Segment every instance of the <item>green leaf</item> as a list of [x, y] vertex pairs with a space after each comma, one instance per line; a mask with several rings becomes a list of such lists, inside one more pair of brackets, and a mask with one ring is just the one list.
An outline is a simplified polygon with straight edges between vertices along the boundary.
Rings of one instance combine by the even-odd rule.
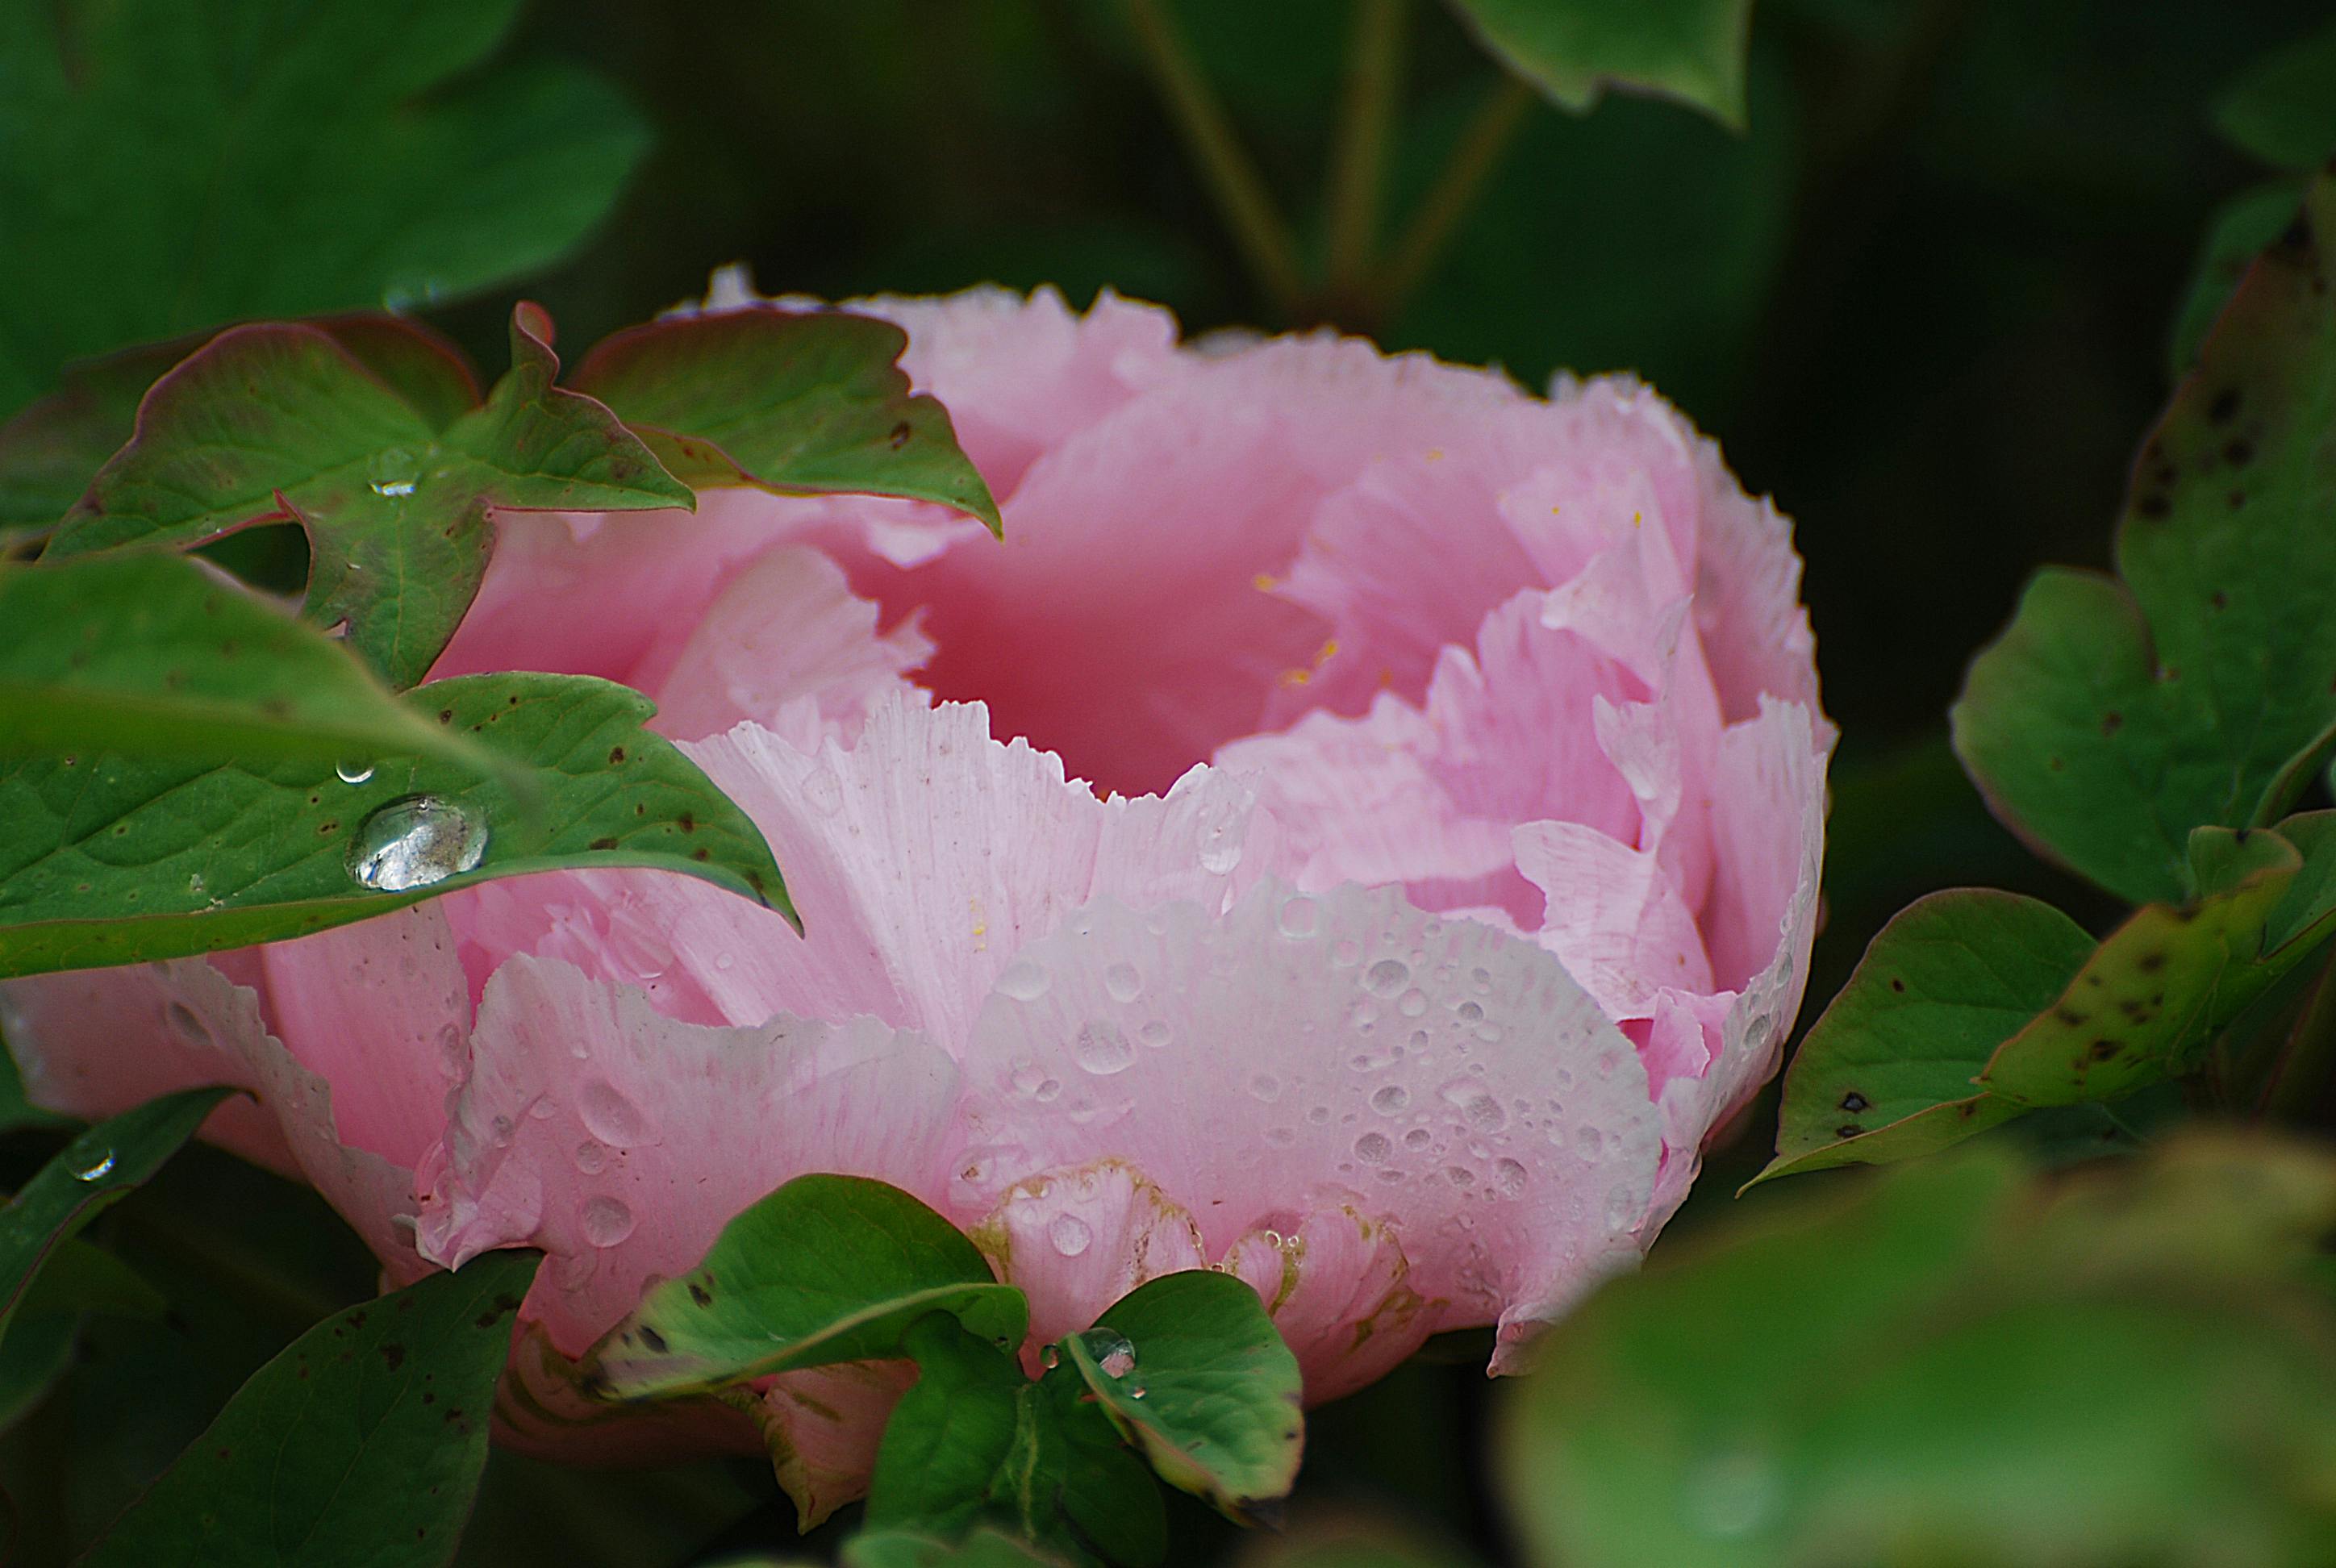
[[[2315, 1562], [2325, 1544], [2328, 1499], [2315, 1479], [2336, 1436], [2336, 1312], [2302, 1274], [2336, 1196], [2336, 1176], [2324, 1152], [2233, 1140], [2030, 1183], [2000, 1146], [1826, 1190], [1724, 1227], [1699, 1247], [1609, 1283], [1546, 1336], [1537, 1370], [1512, 1398], [1499, 1456], [1527, 1560], [1584, 1568], [1778, 1568], [1814, 1563], [2224, 1563], [2239, 1541], [2251, 1563]], [[2244, 1422], [2200, 1417], [2244, 1410]]]
[[2184, 906], [2145, 906], [2104, 940], [2056, 1002], [1998, 1047], [1979, 1079], [1989, 1094], [2020, 1105], [2053, 1105], [2117, 1098], [2182, 1070], [2213, 1037], [2302, 954], [2266, 961], [2266, 925], [2302, 866], [2298, 851], [2275, 833], [2201, 829], [2194, 859], [2205, 897]]
[[12, 288], [8, 329], [0, 336], [0, 414], [48, 390], [66, 362], [239, 319], [289, 317], [452, 297], [510, 280], [566, 254], [607, 212], [647, 141], [639, 116], [596, 77], [565, 65], [478, 70], [518, 14], [518, 0], [422, 0], [400, 6], [329, 0], [285, 10], [214, 0], [148, 7], [78, 1], [7, 0], [0, 5], [0, 271]]
[[1231, 1275], [1198, 1269], [1161, 1276], [1139, 1287], [1105, 1311], [1095, 1329], [1063, 1339], [1060, 1348], [1113, 1424], [1169, 1484], [1208, 1500], [1235, 1520], [1247, 1519], [1251, 1505], [1287, 1495], [1295, 1481], [1302, 1448], [1302, 1382], [1298, 1364], [1251, 1287]]
[[495, 1386], [510, 1349], [512, 1321], [540, 1258], [532, 1252], [498, 1252], [324, 1320], [257, 1372], [209, 1427], [80, 1561], [83, 1568], [209, 1564], [253, 1568], [419, 1568], [452, 1558], [484, 1462]]
[[504, 765], [501, 758], [468, 736], [432, 722], [396, 697], [342, 647], [182, 558], [141, 553], [34, 566], [0, 566], [0, 755], [112, 753], [133, 756], [325, 760], [393, 752], [426, 755], [481, 773]]
[[1754, 1181], [1849, 1164], [1890, 1162], [1933, 1152], [2010, 1118], [2016, 1108], [1981, 1091], [1974, 1083], [1999, 1046], [2053, 1004], [2094, 952], [2093, 940], [2064, 914], [2039, 901], [1990, 890], [1957, 890], [1928, 895], [1899, 913], [1876, 935], [1855, 971], [1802, 1042], [1785, 1076], [1776, 1159]]
[[2278, 823], [2277, 833], [2298, 850], [2303, 863], [2268, 920], [2263, 942], [2266, 952], [2282, 959], [2314, 947], [2336, 924], [2336, 811], [2321, 811], [2292, 816]]
[[2326, 455], [2327, 431], [2336, 426], [2336, 295], [2326, 287], [2336, 241], [2336, 177], [2316, 182], [2298, 219], [2250, 271], [2142, 453], [2117, 543], [2120, 581], [2054, 569], [2037, 577], [2007, 633], [1975, 659], [1952, 716], [1956, 750], [2000, 813], [2066, 864], [2134, 902], [2175, 901], [2190, 893], [2185, 851], [2191, 828], [2246, 825], [2272, 780], [2336, 718], [2336, 465]]
[[909, 377], [896, 364], [908, 341], [893, 323], [837, 311], [799, 312], [757, 307], [666, 318], [617, 334], [594, 346], [570, 381], [576, 389], [600, 399], [645, 437], [673, 473], [697, 486], [751, 483], [780, 492], [852, 492], [899, 496], [937, 502], [973, 515], [1002, 532], [998, 510], [979, 473], [959, 447], [948, 413], [931, 395], [911, 395]]
[[[955, 1545], [928, 1535], [907, 1532], [863, 1533], [845, 1544], [842, 1556], [842, 1568], [1058, 1568], [1069, 1560], [1040, 1553], [1027, 1544], [996, 1529], [980, 1528]], [[724, 1568], [743, 1568], [732, 1563]]]
[[931, 1313], [910, 1325], [902, 1343], [919, 1367], [919, 1378], [894, 1409], [881, 1442], [866, 1511], [872, 1531], [903, 1531], [954, 1541], [988, 1524], [1079, 1563], [1102, 1559], [1131, 1568], [1147, 1568], [1165, 1555], [1164, 1516], [1158, 1490], [1143, 1464], [1126, 1450], [1076, 1374], [1060, 1365], [1037, 1384], [1026, 1379], [1014, 1355], [967, 1331], [948, 1313]]
[[2336, 153], [2336, 21], [2255, 60], [2218, 94], [2210, 111], [2214, 128], [2231, 143], [2277, 167], [2308, 172]]
[[133, 1192], [184, 1144], [230, 1088], [190, 1089], [151, 1100], [82, 1132], [41, 1169], [0, 1213], [0, 1334], [4, 1336], [49, 1260], [100, 1213]]
[[0, 1431], [15, 1423], [71, 1367], [83, 1315], [92, 1312], [128, 1318], [160, 1319], [167, 1309], [167, 1300], [133, 1270], [109, 1252], [79, 1239], [70, 1239], [52, 1252], [28, 1290], [0, 1347]]
[[1001, 1349], [1018, 1346], [1027, 1330], [1027, 1302], [1019, 1289], [998, 1283], [978, 1249], [946, 1220], [904, 1191], [865, 1177], [818, 1174], [796, 1177], [730, 1221], [696, 1271], [652, 1288], [633, 1313], [603, 1338], [588, 1358], [588, 1380], [612, 1398], [641, 1398], [703, 1391], [791, 1368], [898, 1356], [908, 1327], [935, 1310], [951, 1315], [970, 1333]]
[[2307, 183], [2296, 178], [2250, 188], [2229, 199], [2214, 214], [2175, 321], [2170, 346], [2170, 375], [2177, 383], [2195, 365], [2206, 336], [2257, 255], [2274, 241], [2293, 220]]
[[1626, 0], [1453, 0], [1491, 51], [1558, 104], [1576, 112], [1587, 111], [1609, 85], [1660, 94], [1693, 105], [1736, 130], [1744, 128], [1744, 87], [1752, 0], [1671, 0], [1650, 5]]
[[599, 403], [551, 386], [557, 369], [540, 312], [523, 305], [512, 318], [513, 366], [482, 406], [463, 414], [441, 433], [423, 409], [323, 328], [275, 323], [223, 333], [156, 383], [141, 406], [136, 437], [108, 463], [51, 540], [51, 560], [133, 545], [195, 546], [258, 522], [297, 521], [307, 532], [312, 556], [305, 616], [326, 628], [346, 623], [347, 642], [401, 687], [422, 678], [473, 599], [493, 543], [488, 508], [618, 511], [694, 505], [694, 497]]
[[252, 766], [90, 756], [0, 763], [0, 975], [141, 961], [287, 938], [368, 917], [495, 877], [556, 869], [647, 867], [686, 872], [793, 916], [771, 853], [754, 825], [672, 743], [642, 728], [655, 705], [630, 689], [589, 677], [519, 672], [458, 677], [419, 688], [403, 699], [456, 735], [471, 736], [515, 770], [510, 782], [431, 759], [382, 758], [352, 784], [335, 766], [290, 762]]
[[[57, 391], [37, 401], [0, 426], [0, 542], [11, 534], [46, 531], [79, 502], [106, 461], [133, 436], [139, 403], [156, 380], [202, 346], [209, 335], [195, 335], [67, 365]], [[481, 400], [476, 375], [454, 346], [420, 323], [380, 313], [320, 317], [307, 324], [326, 333], [418, 409], [434, 430], [443, 430]]]

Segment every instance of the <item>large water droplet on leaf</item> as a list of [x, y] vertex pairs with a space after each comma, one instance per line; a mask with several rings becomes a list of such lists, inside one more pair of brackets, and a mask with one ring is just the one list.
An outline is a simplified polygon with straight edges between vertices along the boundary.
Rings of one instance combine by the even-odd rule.
[[336, 764], [336, 774], [343, 783], [354, 785], [362, 784], [371, 780], [375, 770], [370, 763], [345, 761]]
[[366, 888], [393, 892], [430, 886], [480, 865], [490, 836], [483, 818], [472, 808], [443, 797], [423, 794], [402, 797], [374, 811], [360, 825], [348, 852], [347, 868], [353, 879]]
[[115, 1166], [116, 1157], [113, 1151], [108, 1148], [74, 1168], [73, 1174], [76, 1179], [84, 1182], [93, 1182], [101, 1180], [112, 1173]]

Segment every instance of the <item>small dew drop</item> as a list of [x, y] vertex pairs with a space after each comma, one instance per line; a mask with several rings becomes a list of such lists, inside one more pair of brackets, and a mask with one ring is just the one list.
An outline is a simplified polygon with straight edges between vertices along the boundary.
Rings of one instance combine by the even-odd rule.
[[374, 765], [365, 762], [337, 762], [335, 770], [336, 775], [345, 784], [358, 785], [369, 782], [375, 774]]
[[1270, 1104], [1277, 1100], [1281, 1093], [1281, 1084], [1278, 1077], [1270, 1074], [1257, 1074], [1251, 1078], [1249, 1087], [1251, 1095], [1259, 1101]]
[[1090, 1227], [1076, 1215], [1066, 1213], [1056, 1216], [1049, 1227], [1049, 1241], [1057, 1253], [1066, 1258], [1076, 1258], [1087, 1250], [1093, 1239]]
[[1148, 1391], [1144, 1386], [1140, 1384], [1131, 1387], [1127, 1391], [1128, 1397], [1133, 1399], [1140, 1400], [1145, 1398]]
[[1424, 990], [1415, 987], [1404, 993], [1397, 1004], [1397, 1010], [1406, 1018], [1416, 1018], [1425, 1014], [1428, 1007], [1428, 998]]
[[598, 1140], [617, 1147], [633, 1147], [644, 1142], [647, 1129], [641, 1113], [619, 1089], [605, 1079], [594, 1079], [584, 1085], [579, 1095], [579, 1114], [587, 1130]]
[[1202, 870], [1212, 875], [1227, 875], [1237, 868], [1243, 855], [1243, 843], [1236, 822], [1220, 819], [1202, 830], [1198, 845], [1198, 859]]
[[1106, 989], [1114, 1000], [1124, 1003], [1133, 1001], [1143, 990], [1143, 980], [1139, 970], [1132, 963], [1119, 962], [1112, 965], [1105, 970], [1105, 982]]
[[1362, 950], [1359, 943], [1351, 939], [1342, 939], [1333, 946], [1333, 960], [1340, 968], [1351, 968], [1359, 962]]
[[1410, 978], [1409, 967], [1398, 959], [1390, 958], [1377, 960], [1365, 971], [1362, 982], [1365, 989], [1376, 996], [1383, 998], [1395, 996], [1405, 988]]
[[1415, 1127], [1406, 1134], [1404, 1143], [1406, 1148], [1415, 1152], [1426, 1151], [1433, 1143], [1433, 1135], [1425, 1127]]
[[1357, 1138], [1352, 1146], [1355, 1156], [1366, 1164], [1375, 1165], [1380, 1164], [1393, 1154], [1393, 1145], [1390, 1140], [1382, 1134], [1371, 1131]]
[[1050, 1370], [1058, 1367], [1061, 1362], [1061, 1354], [1058, 1347], [1053, 1344], [1049, 1344], [1041, 1350], [1040, 1361], [1043, 1368]]
[[1400, 1085], [1388, 1084], [1376, 1090], [1370, 1097], [1371, 1108], [1385, 1115], [1394, 1115], [1400, 1113], [1409, 1105], [1409, 1092]]
[[1294, 940], [1309, 939], [1315, 935], [1319, 926], [1318, 911], [1312, 900], [1302, 896], [1288, 899], [1280, 907], [1278, 918], [1278, 928], [1283, 935]]
[[1084, 1071], [1098, 1076], [1111, 1076], [1124, 1070], [1135, 1062], [1135, 1048], [1115, 1024], [1097, 1018], [1081, 1026], [1074, 1042], [1073, 1056]]
[[1107, 1376], [1116, 1379], [1124, 1378], [1135, 1369], [1136, 1359], [1134, 1346], [1124, 1339], [1114, 1339], [1094, 1353], [1099, 1368]]
[[587, 1139], [578, 1144], [573, 1155], [574, 1163], [579, 1173], [588, 1175], [598, 1174], [606, 1168], [609, 1153], [608, 1147], [596, 1140]]
[[400, 448], [390, 448], [376, 453], [368, 464], [368, 477], [373, 492], [384, 498], [400, 499], [414, 494], [421, 476], [421, 464], [411, 453]]
[[377, 808], [361, 823], [351, 844], [346, 863], [351, 878], [366, 888], [393, 892], [429, 886], [476, 868], [482, 860], [490, 833], [482, 818], [470, 807], [442, 797], [423, 794], [405, 796]]
[[1017, 959], [1000, 974], [996, 983], [998, 990], [1014, 999], [1027, 1001], [1041, 997], [1049, 988], [1052, 979], [1045, 967], [1027, 959]]
[[1515, 1197], [1523, 1193], [1528, 1180], [1526, 1169], [1520, 1162], [1510, 1158], [1503, 1158], [1494, 1163], [1492, 1177], [1493, 1184], [1505, 1196]]
[[1507, 1123], [1507, 1113], [1496, 1097], [1480, 1084], [1464, 1076], [1448, 1083], [1440, 1091], [1442, 1098], [1457, 1110], [1465, 1125], [1474, 1132], [1489, 1134], [1500, 1131]]
[[108, 1149], [101, 1152], [96, 1157], [73, 1169], [73, 1174], [77, 1180], [84, 1182], [96, 1182], [110, 1174], [115, 1167], [116, 1158], [113, 1150]]
[[1161, 1049], [1170, 1044], [1173, 1038], [1173, 1031], [1163, 1020], [1154, 1019], [1144, 1023], [1138, 1030], [1138, 1037], [1142, 1044], [1151, 1049]]
[[822, 817], [832, 817], [841, 811], [843, 803], [843, 790], [841, 781], [833, 772], [824, 765], [820, 765], [805, 777], [801, 787], [804, 802], [813, 813]]
[[1464, 1023], [1474, 1023], [1482, 1019], [1484, 1016], [1482, 1007], [1474, 1000], [1462, 1002], [1455, 1010], [1455, 1014]]
[[1585, 1159], [1593, 1160], [1599, 1158], [1602, 1151], [1604, 1139], [1601, 1130], [1594, 1126], [1585, 1126], [1578, 1130], [1576, 1137], [1577, 1146]]
[[605, 1248], [618, 1245], [632, 1233], [638, 1222], [633, 1211], [621, 1199], [603, 1194], [589, 1200], [580, 1210], [579, 1222], [586, 1240], [595, 1247]]

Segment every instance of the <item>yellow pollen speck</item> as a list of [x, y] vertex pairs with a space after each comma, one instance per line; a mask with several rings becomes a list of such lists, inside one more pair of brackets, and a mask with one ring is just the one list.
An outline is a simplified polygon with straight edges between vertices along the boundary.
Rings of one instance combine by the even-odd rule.
[[1280, 684], [1285, 687], [1295, 687], [1309, 684], [1311, 678], [1311, 671], [1300, 668], [1290, 668], [1283, 671], [1279, 677]]
[[1442, 461], [1445, 455], [1442, 448], [1429, 448], [1425, 454], [1426, 461], [1433, 463]]
[[1316, 656], [1315, 662], [1317, 667], [1338, 653], [1339, 645], [1335, 638], [1326, 640]]
[[1643, 525], [1643, 513], [1633, 513], [1632, 525], [1635, 529]]
[[1279, 586], [1279, 579], [1269, 573], [1261, 571], [1253, 576], [1253, 585], [1259, 591], [1270, 591]]

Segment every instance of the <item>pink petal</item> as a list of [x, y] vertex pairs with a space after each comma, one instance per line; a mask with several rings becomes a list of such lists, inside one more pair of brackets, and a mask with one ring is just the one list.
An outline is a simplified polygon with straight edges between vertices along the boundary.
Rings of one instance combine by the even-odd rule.
[[302, 1065], [335, 1086], [336, 1119], [343, 1140], [410, 1171], [443, 1131], [447, 1093], [465, 1071], [472, 1012], [469, 989], [442, 906], [422, 904], [365, 922], [258, 949], [277, 1031], [296, 1047]]
[[1236, 1241], [1222, 1266], [1257, 1287], [1275, 1324], [1300, 1363], [1308, 1405], [1319, 1404], [1367, 1386], [1407, 1359], [1443, 1322], [1448, 1301], [1425, 1300], [1411, 1287], [1408, 1259], [1393, 1230], [1348, 1205], [1316, 1209], [1283, 1221], [1288, 1229], [1256, 1230]]
[[[1289, 1229], [1288, 1216], [1349, 1211], [1387, 1229], [1409, 1261], [1408, 1290], [1451, 1304], [1449, 1321], [1483, 1324], [1515, 1305], [1546, 1302], [1636, 1252], [1631, 1239], [1647, 1208], [1660, 1152], [1658, 1121], [1635, 1051], [1550, 954], [1475, 921], [1437, 919], [1388, 891], [1344, 887], [1311, 899], [1261, 882], [1228, 912], [1181, 902], [1142, 912], [1105, 899], [1022, 950], [1033, 979], [990, 995], [967, 1054], [967, 1144], [949, 1197], [960, 1221], [977, 1222], [1021, 1181], [1105, 1158], [1122, 1160], [1195, 1218], [1205, 1250], [1221, 1254], [1254, 1229]], [[1066, 1300], [1061, 1314], [1092, 1318], [1108, 1300]]]
[[1619, 1020], [1650, 1018], [1659, 990], [1709, 991], [1712, 972], [1691, 911], [1652, 852], [1636, 850], [1581, 823], [1538, 821], [1515, 829], [1516, 864], [1521, 874], [1544, 891], [1548, 904], [1538, 940], [1596, 999], [1608, 1017]]
[[870, 705], [903, 687], [900, 677], [924, 661], [932, 648], [910, 618], [887, 634], [878, 635], [878, 606], [852, 595], [842, 569], [815, 549], [774, 547], [734, 573], [699, 618], [657, 690], [659, 731], [680, 740], [704, 739], [749, 719], [784, 736], [799, 749], [813, 750], [832, 725], [846, 737], [854, 737]]
[[414, 1188], [409, 1172], [367, 1148], [349, 1145], [336, 1132], [333, 1088], [294, 1057], [261, 1020], [258, 997], [200, 959], [189, 959], [115, 969], [80, 970], [14, 980], [0, 988], [6, 1005], [5, 1031], [33, 1104], [90, 1120], [114, 1115], [161, 1094], [205, 1085], [234, 1085], [255, 1096], [225, 1101], [205, 1122], [204, 1136], [280, 1174], [309, 1182], [340, 1212], [401, 1283], [424, 1271], [413, 1248]]
[[832, 1018], [864, 1013], [922, 1031], [952, 1054], [962, 1047], [975, 1008], [1027, 938], [1052, 929], [1064, 912], [1105, 889], [1140, 888], [1221, 900], [1267, 825], [1253, 821], [1247, 784], [1202, 769], [1163, 797], [1105, 801], [1064, 776], [1059, 758], [989, 738], [988, 715], [978, 704], [929, 708], [903, 696], [878, 703], [853, 747], [830, 741], [813, 755], [751, 725], [687, 748], [712, 778], [757, 821], [783, 867], [806, 930], [799, 939], [774, 917], [686, 880], [638, 875], [621, 883], [669, 940], [675, 978], [702, 989], [726, 1020], [755, 1023], [777, 1010]]
[[488, 984], [474, 1035], [472, 1076], [456, 1096], [444, 1144], [423, 1167], [422, 1253], [450, 1268], [496, 1246], [536, 1245], [549, 1255], [521, 1315], [543, 1325], [561, 1355], [577, 1357], [636, 1304], [646, 1281], [693, 1268], [730, 1218], [794, 1175], [822, 1171], [870, 1176], [931, 1195], [944, 1186], [947, 1152], [939, 1135], [955, 1095], [956, 1069], [937, 1048], [868, 1018], [833, 1025], [780, 1017], [754, 1028], [706, 1027], [663, 1017], [639, 990], [598, 983], [566, 964], [522, 957], [505, 964]]
[[1121, 1161], [1113, 1159], [1027, 1178], [1010, 1190], [969, 1233], [992, 1260], [1002, 1281], [1021, 1287], [1031, 1300], [1031, 1341], [1046, 1345], [1094, 1324], [1098, 1311], [1149, 1279], [1206, 1265], [1199, 1230], [1189, 1212], [1165, 1198], [1157, 1186]]

